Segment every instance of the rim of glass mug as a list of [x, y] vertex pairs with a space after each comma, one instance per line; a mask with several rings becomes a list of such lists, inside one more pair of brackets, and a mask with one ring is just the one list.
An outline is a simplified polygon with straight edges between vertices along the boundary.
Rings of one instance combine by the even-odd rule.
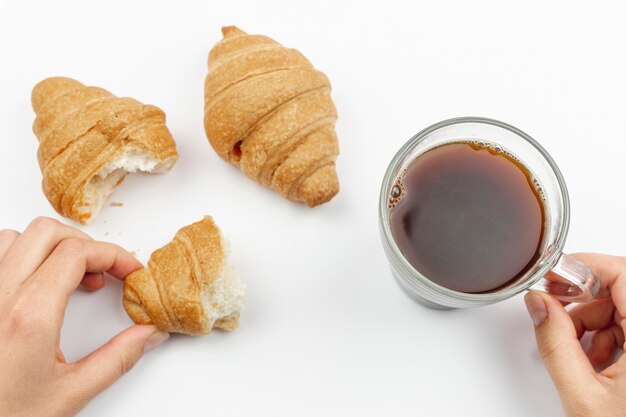
[[[436, 123], [424, 129], [415, 135], [399, 149], [388, 166], [382, 184], [379, 200], [379, 217], [383, 246], [391, 264], [394, 275], [404, 289], [428, 306], [438, 308], [447, 307], [458, 308], [484, 305], [502, 301], [532, 287], [554, 268], [561, 258], [569, 227], [570, 213], [569, 197], [564, 179], [557, 165], [545, 149], [529, 135], [515, 127], [497, 120], [480, 117], [458, 117]], [[549, 220], [559, 222], [553, 244], [541, 251], [547, 252], [547, 258], [538, 260], [530, 277], [523, 278], [509, 287], [489, 293], [466, 293], [452, 290], [432, 282], [411, 265], [402, 254], [393, 237], [390, 226], [389, 194], [399, 174], [399, 168], [405, 168], [407, 164], [403, 162], [419, 144], [433, 132], [449, 126], [468, 123], [489, 125], [506, 130], [529, 143], [547, 163], [555, 178], [560, 196], [560, 210], [558, 218]], [[591, 280], [592, 287], [597, 287], [599, 282]], [[448, 142], [463, 140], [461, 137]], [[488, 143], [489, 138], [481, 138]], [[412, 155], [411, 160], [420, 155]], [[552, 204], [548, 200], [547, 205]]]

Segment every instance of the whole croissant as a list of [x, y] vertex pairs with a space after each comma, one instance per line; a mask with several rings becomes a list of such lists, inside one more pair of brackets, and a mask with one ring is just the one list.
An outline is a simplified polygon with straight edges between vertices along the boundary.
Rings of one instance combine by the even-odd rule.
[[286, 48], [266, 36], [249, 35], [233, 26], [222, 28], [224, 39], [217, 43], [210, 52], [208, 62], [208, 74], [205, 81], [205, 130], [211, 144], [221, 158], [238, 166], [247, 176], [292, 200], [301, 201], [312, 207], [328, 201], [339, 192], [339, 184], [334, 163], [339, 152], [338, 141], [334, 130], [337, 114], [330, 96], [331, 88], [328, 78], [318, 70], [297, 50]]
[[111, 193], [127, 174], [138, 170], [156, 173], [164, 172], [170, 169], [178, 158], [174, 141], [165, 124], [165, 114], [157, 107], [143, 104], [131, 98], [119, 98], [104, 89], [86, 86], [75, 80], [63, 77], [54, 77], [43, 80], [35, 86], [32, 92], [32, 104], [37, 117], [33, 125], [33, 131], [39, 140], [38, 161], [43, 176], [42, 187], [47, 198], [58, 213], [85, 224], [93, 220]]
[[154, 324], [164, 331], [200, 335], [209, 333], [213, 327], [233, 331], [239, 324], [239, 314], [244, 302], [244, 287], [229, 259], [228, 246], [219, 229], [209, 216], [203, 219], [179, 230], [171, 242], [152, 253], [147, 267], [134, 272], [125, 279], [123, 304], [130, 317], [138, 324]]

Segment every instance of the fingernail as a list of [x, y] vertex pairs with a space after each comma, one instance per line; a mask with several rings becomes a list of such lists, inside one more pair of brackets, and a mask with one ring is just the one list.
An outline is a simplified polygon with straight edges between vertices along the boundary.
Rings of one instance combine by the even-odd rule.
[[547, 318], [548, 314], [547, 308], [541, 296], [530, 291], [525, 297], [525, 301], [527, 309], [535, 327], [539, 326]]
[[148, 338], [145, 343], [143, 349], [144, 353], [148, 352], [160, 345], [167, 340], [170, 336], [168, 332], [157, 331]]

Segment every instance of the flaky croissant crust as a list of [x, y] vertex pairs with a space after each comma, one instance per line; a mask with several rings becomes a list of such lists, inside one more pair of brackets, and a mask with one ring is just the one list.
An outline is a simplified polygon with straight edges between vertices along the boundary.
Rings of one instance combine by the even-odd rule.
[[208, 73], [205, 82], [205, 130], [212, 146], [221, 158], [238, 166], [250, 178], [275, 190], [285, 197], [314, 206], [330, 200], [340, 190], [334, 164], [339, 151], [335, 128], [337, 113], [330, 96], [331, 88], [327, 77], [319, 71], [297, 50], [286, 48], [268, 37], [260, 35], [249, 35], [234, 26], [222, 28], [224, 39], [215, 45], [209, 54]]

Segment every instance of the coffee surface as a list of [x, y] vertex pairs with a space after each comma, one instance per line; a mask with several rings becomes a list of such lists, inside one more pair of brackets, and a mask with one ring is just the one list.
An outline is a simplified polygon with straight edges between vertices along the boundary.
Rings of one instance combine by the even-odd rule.
[[533, 185], [532, 176], [526, 168], [511, 156], [495, 148], [470, 142], [458, 142], [431, 149], [413, 160], [391, 191], [390, 210], [392, 234], [400, 250], [410, 264], [431, 281], [453, 290], [469, 293], [480, 293], [493, 291], [513, 282], [523, 275], [534, 263], [540, 251], [544, 225], [544, 209], [542, 196]]

